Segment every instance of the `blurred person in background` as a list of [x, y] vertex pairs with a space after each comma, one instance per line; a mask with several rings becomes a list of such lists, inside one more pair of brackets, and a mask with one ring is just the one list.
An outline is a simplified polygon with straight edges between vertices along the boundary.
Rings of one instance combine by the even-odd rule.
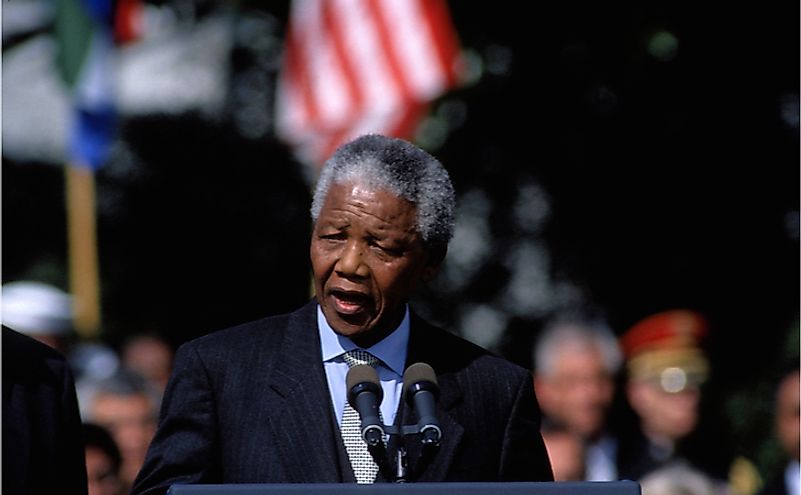
[[87, 340], [74, 344], [68, 357], [71, 366], [76, 376], [76, 380], [79, 385], [79, 401], [81, 401], [81, 388], [80, 384], [89, 382], [102, 380], [111, 376], [118, 371], [121, 365], [118, 353], [109, 345], [98, 340]]
[[[575, 318], [563, 318], [559, 317], [547, 325], [535, 344], [534, 353], [534, 377], [535, 389], [545, 421], [561, 424], [584, 441], [584, 457], [585, 479], [596, 481], [617, 480], [617, 440], [609, 428], [609, 415], [615, 395], [616, 377], [622, 362], [622, 354], [616, 338], [605, 325]], [[554, 466], [555, 472], [561, 468]]]
[[122, 346], [121, 353], [122, 365], [128, 369], [136, 371], [149, 380], [163, 393], [171, 373], [174, 354], [173, 348], [167, 341], [157, 334], [153, 333], [142, 333], [126, 339]]
[[801, 445], [800, 431], [801, 427], [801, 382], [799, 378], [798, 362], [794, 368], [784, 374], [778, 384], [775, 401], [775, 432], [786, 460], [782, 471], [769, 479], [763, 488], [759, 491], [759, 495], [799, 495], [801, 491], [799, 484], [801, 469], [799, 465], [799, 456]]
[[2, 326], [2, 493], [8, 495], [62, 493], [87, 494], [87, 479], [80, 417], [73, 376], [65, 357], [54, 349], [30, 337]]
[[111, 434], [120, 451], [122, 461], [120, 475], [122, 481], [128, 489], [144, 461], [148, 447], [155, 433], [157, 416], [160, 403], [160, 394], [146, 379], [136, 372], [122, 367], [110, 377], [97, 380], [89, 380], [78, 384], [82, 416], [85, 422], [95, 423], [107, 429]]
[[21, 280], [4, 284], [0, 293], [0, 299], [2, 323], [6, 326], [46, 344], [67, 356], [69, 352], [69, 346], [74, 335], [72, 323], [73, 313], [73, 301], [69, 294], [54, 286], [46, 283], [35, 281]]
[[96, 424], [90, 423], [83, 423], [83, 434], [85, 449], [86, 466], [88, 482], [88, 495], [123, 495], [124, 485], [120, 477], [121, 461], [121, 455], [113, 438], [108, 430]]
[[571, 430], [562, 425], [551, 422], [543, 423], [541, 431], [550, 460], [554, 475], [554, 481], [582, 481], [586, 479], [585, 453], [585, 445], [584, 440]]
[[701, 435], [707, 432], [699, 430], [702, 387], [709, 375], [709, 363], [701, 344], [708, 331], [708, 321], [700, 313], [685, 309], [676, 309], [653, 314], [639, 321], [623, 334], [620, 340], [626, 360], [626, 398], [638, 421], [638, 425], [621, 444], [620, 461], [620, 476], [627, 479], [640, 480], [657, 469], [678, 465], [686, 465], [708, 477], [717, 487], [726, 482], [728, 466], [716, 465], [719, 457], [725, 457], [725, 447]]
[[115, 372], [120, 366], [120, 360], [115, 350], [101, 340], [78, 340], [73, 325], [73, 298], [67, 293], [52, 285], [36, 281], [21, 280], [4, 284], [0, 293], [1, 317], [4, 325], [41, 342], [59, 351], [67, 360], [76, 383], [106, 378]]

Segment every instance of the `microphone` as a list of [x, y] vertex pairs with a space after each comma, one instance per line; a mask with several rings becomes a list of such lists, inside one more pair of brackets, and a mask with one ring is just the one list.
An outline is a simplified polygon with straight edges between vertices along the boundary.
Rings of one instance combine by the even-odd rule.
[[379, 416], [379, 406], [383, 397], [383, 391], [376, 371], [372, 366], [365, 364], [360, 364], [349, 369], [346, 377], [347, 391], [347, 399], [350, 404], [358, 413], [361, 419], [361, 435], [367, 446], [374, 447], [383, 441], [384, 428]]
[[418, 419], [417, 426], [422, 437], [423, 445], [438, 446], [443, 433], [435, 416], [435, 403], [439, 394], [439, 389], [435, 373], [432, 367], [425, 363], [419, 362], [407, 367], [403, 379], [404, 384], [403, 391], [406, 400], [412, 404]]

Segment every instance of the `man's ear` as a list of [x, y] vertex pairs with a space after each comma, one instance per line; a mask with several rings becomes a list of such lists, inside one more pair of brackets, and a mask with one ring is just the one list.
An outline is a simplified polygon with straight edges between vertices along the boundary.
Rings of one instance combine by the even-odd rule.
[[434, 246], [429, 248], [428, 261], [427, 265], [424, 267], [422, 277], [423, 282], [428, 282], [434, 278], [438, 272], [444, 260], [447, 253], [447, 245], [440, 246]]

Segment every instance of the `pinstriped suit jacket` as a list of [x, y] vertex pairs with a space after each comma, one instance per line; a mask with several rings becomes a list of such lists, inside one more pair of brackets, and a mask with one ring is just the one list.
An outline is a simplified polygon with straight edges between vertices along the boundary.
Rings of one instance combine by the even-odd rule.
[[[323, 369], [316, 319], [316, 301], [312, 301], [293, 313], [270, 317], [204, 336], [184, 344], [177, 352], [173, 374], [164, 397], [158, 430], [133, 489], [132, 494], [164, 493], [173, 483], [329, 483], [354, 481], [338, 431]], [[438, 452], [414, 475], [417, 481], [552, 481], [551, 467], [539, 432], [540, 416], [529, 372], [412, 315], [408, 363], [428, 362], [436, 372], [440, 391], [436, 414], [444, 435]], [[397, 420], [412, 424], [416, 421], [410, 408], [401, 403]], [[418, 442], [407, 441], [410, 462], [419, 458]]]

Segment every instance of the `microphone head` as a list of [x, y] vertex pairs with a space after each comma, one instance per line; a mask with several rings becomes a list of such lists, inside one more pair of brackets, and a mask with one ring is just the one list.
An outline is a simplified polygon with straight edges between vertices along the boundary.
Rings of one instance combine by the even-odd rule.
[[403, 394], [410, 398], [418, 390], [426, 390], [437, 396], [439, 391], [436, 375], [432, 367], [426, 363], [420, 362], [413, 364], [406, 369], [403, 378]]
[[361, 364], [353, 367], [348, 370], [346, 378], [346, 382], [348, 394], [348, 401], [353, 402], [352, 398], [366, 389], [378, 396], [379, 403], [383, 397], [383, 391], [376, 371], [372, 366], [365, 364]]

